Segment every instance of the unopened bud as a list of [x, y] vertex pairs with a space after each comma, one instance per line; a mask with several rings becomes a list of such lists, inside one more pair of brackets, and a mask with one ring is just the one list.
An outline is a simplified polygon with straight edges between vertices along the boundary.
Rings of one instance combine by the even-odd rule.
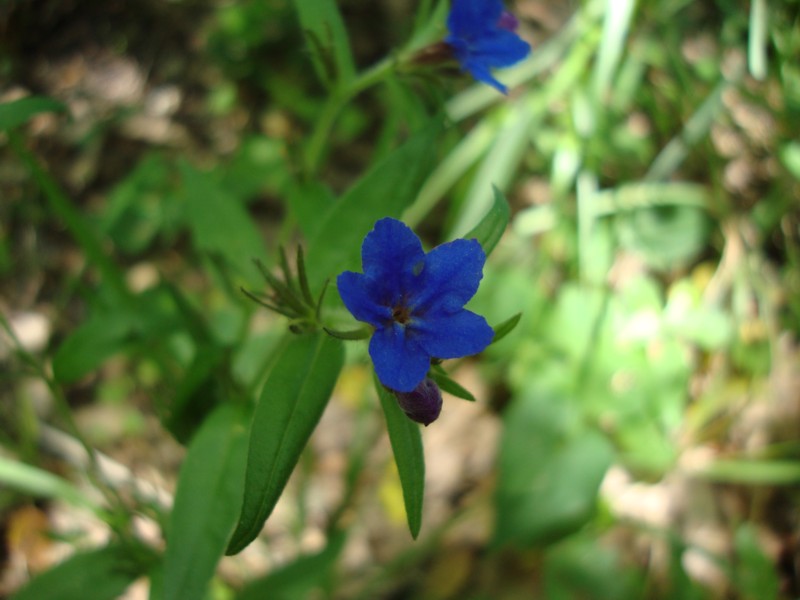
[[443, 401], [441, 391], [435, 382], [429, 378], [425, 378], [412, 392], [403, 392], [393, 391], [401, 408], [409, 418], [426, 426], [438, 418], [441, 411]]

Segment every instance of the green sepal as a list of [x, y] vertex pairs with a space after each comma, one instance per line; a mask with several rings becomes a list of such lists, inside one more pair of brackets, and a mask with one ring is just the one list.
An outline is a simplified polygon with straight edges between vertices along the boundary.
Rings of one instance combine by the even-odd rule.
[[521, 319], [522, 313], [518, 313], [493, 328], [494, 332], [494, 336], [490, 344], [493, 344], [499, 341], [509, 334], [517, 325]]
[[345, 340], [360, 340], [369, 338], [372, 334], [373, 330], [368, 324], [355, 330], [345, 331], [339, 331], [327, 327], [323, 327], [323, 330], [331, 336], [338, 339]]
[[477, 401], [474, 395], [451, 378], [449, 376], [440, 365], [434, 365], [429, 371], [428, 376], [438, 385], [441, 390], [458, 398], [473, 402]]

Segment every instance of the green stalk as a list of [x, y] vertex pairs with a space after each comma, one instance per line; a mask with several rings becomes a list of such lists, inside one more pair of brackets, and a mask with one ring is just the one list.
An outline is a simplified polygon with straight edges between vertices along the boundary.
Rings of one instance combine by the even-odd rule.
[[87, 225], [81, 214], [51, 176], [41, 165], [35, 156], [27, 149], [18, 133], [9, 131], [8, 138], [11, 148], [27, 167], [43, 193], [52, 211], [86, 252], [87, 257], [100, 271], [104, 281], [115, 291], [119, 301], [129, 306], [134, 303], [121, 272], [107, 255], [99, 239]]
[[324, 104], [311, 136], [305, 152], [305, 172], [308, 177], [313, 177], [317, 174], [324, 151], [326, 145], [329, 141], [334, 124], [341, 111], [347, 103], [363, 91], [375, 85], [384, 79], [397, 61], [392, 57], [387, 57], [361, 74], [348, 86], [333, 93]]

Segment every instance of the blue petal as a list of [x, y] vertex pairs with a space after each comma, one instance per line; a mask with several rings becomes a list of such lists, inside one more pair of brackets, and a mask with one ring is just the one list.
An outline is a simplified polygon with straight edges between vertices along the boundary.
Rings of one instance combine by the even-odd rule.
[[498, 29], [475, 40], [469, 47], [471, 61], [483, 63], [485, 66], [494, 68], [511, 66], [525, 58], [530, 50], [530, 46], [515, 33], [504, 29]]
[[447, 21], [448, 30], [455, 35], [461, 37], [471, 37], [495, 26], [504, 9], [503, 0], [453, 0], [452, 6]]
[[429, 314], [449, 314], [459, 310], [475, 295], [482, 277], [482, 271], [486, 257], [481, 245], [475, 240], [458, 239], [435, 248], [425, 256], [425, 262], [415, 293], [408, 300], [413, 315], [425, 317]]
[[504, 94], [507, 94], [507, 87], [495, 78], [494, 78], [489, 70], [484, 63], [469, 59], [461, 62], [463, 69], [470, 73], [476, 80], [489, 85], [495, 88]]
[[402, 392], [411, 392], [424, 380], [430, 365], [430, 356], [412, 339], [408, 335], [408, 328], [395, 323], [390, 327], [379, 329], [374, 333], [370, 341], [369, 352], [377, 375], [382, 384], [391, 389]]
[[379, 327], [391, 320], [391, 308], [380, 304], [375, 300], [370, 292], [369, 282], [363, 274], [346, 271], [337, 276], [337, 285], [339, 293], [345, 305], [357, 320]]
[[482, 351], [491, 343], [494, 332], [483, 317], [467, 310], [462, 310], [454, 314], [439, 316], [420, 320], [414, 324], [414, 339], [430, 356], [444, 359], [449, 358], [456, 358], [476, 354]]
[[396, 305], [415, 277], [415, 270], [420, 268], [424, 259], [424, 253], [420, 240], [409, 227], [396, 219], [385, 218], [378, 221], [365, 238], [362, 247], [362, 267], [368, 282], [370, 296], [383, 305], [390, 306]]

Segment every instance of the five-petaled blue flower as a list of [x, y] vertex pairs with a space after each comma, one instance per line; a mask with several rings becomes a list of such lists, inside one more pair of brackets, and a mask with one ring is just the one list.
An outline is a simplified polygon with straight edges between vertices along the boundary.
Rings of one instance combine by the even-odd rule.
[[338, 290], [346, 306], [356, 319], [370, 324], [374, 329], [368, 348], [379, 380], [388, 388], [401, 392], [412, 392], [425, 379], [432, 358], [447, 359], [475, 354], [482, 351], [492, 340], [494, 332], [483, 317], [462, 307], [477, 292], [486, 255], [477, 240], [460, 239], [440, 245], [426, 254], [419, 239], [408, 226], [393, 218], [385, 218], [378, 221], [365, 238], [362, 247], [362, 273], [344, 271], [337, 278]]
[[461, 67], [479, 81], [491, 85], [504, 94], [508, 93], [506, 87], [492, 76], [490, 69], [510, 66], [525, 58], [531, 47], [516, 34], [517, 20], [510, 12], [504, 10], [502, 0], [454, 0], [447, 21], [447, 25], [450, 33], [444, 41], [450, 46]]

